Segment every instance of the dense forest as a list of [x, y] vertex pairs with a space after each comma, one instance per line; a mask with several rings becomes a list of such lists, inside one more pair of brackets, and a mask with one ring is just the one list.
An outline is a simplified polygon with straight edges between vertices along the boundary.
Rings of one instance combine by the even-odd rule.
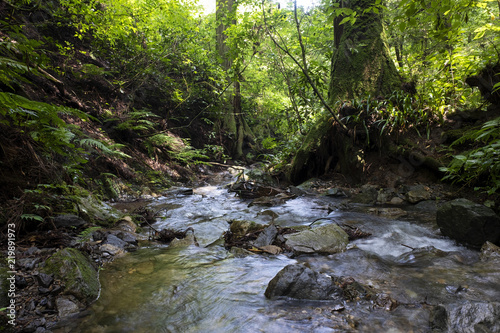
[[199, 5], [189, 1], [23, 1], [2, 2], [1, 71], [1, 152], [2, 221], [17, 223], [19, 229], [46, 222], [56, 213], [73, 207], [72, 198], [91, 193], [102, 199], [143, 193], [144, 187], [159, 190], [175, 180], [186, 180], [212, 161], [223, 163], [263, 163], [272, 171], [295, 183], [333, 171], [341, 171], [355, 183], [368, 179], [368, 164], [387, 158], [409, 157], [412, 152], [439, 177], [494, 194], [500, 185], [498, 153], [498, 64], [498, 5], [497, 1], [357, 1], [349, 3], [328, 0], [308, 9], [269, 2], [220, 2], [217, 13], [203, 14]]
[[217, 0], [217, 11], [208, 14], [196, 0], [2, 0], [0, 4], [0, 231], [6, 240], [9, 226], [14, 225], [18, 244], [41, 244], [48, 239], [35, 240], [41, 230], [53, 230], [56, 215], [73, 213], [102, 226], [114, 222], [89, 216], [81, 201], [108, 201], [160, 194], [175, 183], [188, 184], [211, 170], [224, 170], [229, 165], [256, 165], [284, 184], [299, 184], [315, 176], [334, 180], [343, 186], [358, 186], [369, 183], [388, 187], [418, 183], [442, 183], [451, 186], [456, 196], [470, 197], [498, 211], [500, 184], [500, 0], [323, 0], [313, 6], [304, 7], [294, 1]]

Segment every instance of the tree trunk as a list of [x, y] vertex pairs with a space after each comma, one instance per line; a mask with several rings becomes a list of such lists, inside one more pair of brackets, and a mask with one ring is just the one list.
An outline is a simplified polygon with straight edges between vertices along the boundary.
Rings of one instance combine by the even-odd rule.
[[[231, 154], [233, 158], [238, 159], [243, 156], [243, 148], [246, 137], [252, 135], [247, 131], [248, 127], [245, 123], [242, 111], [240, 85], [239, 78], [240, 74], [238, 69], [235, 69], [232, 77], [227, 76], [228, 81], [233, 82], [232, 89], [228, 89], [224, 100], [221, 104], [223, 116], [221, 130], [228, 135], [231, 142]], [[236, 16], [236, 5], [233, 0], [217, 0], [217, 6], [216, 15], [217, 19], [220, 23], [216, 30], [217, 51], [222, 61], [223, 69], [228, 73], [234, 63], [228, 46], [225, 42], [227, 38], [225, 31], [228, 26], [223, 23], [229, 19], [232, 25], [236, 23], [235, 14]]]
[[[333, 107], [339, 101], [367, 96], [376, 97], [390, 95], [393, 91], [401, 89], [401, 80], [389, 52], [380, 14], [362, 12], [375, 4], [375, 0], [352, 0], [343, 2], [343, 5], [349, 4], [350, 8], [358, 13], [357, 19], [354, 24], [347, 23], [343, 25], [335, 24], [336, 27], [341, 27], [342, 31], [336, 30], [335, 37], [338, 46], [333, 56], [329, 89], [329, 104]], [[340, 126], [332, 125], [331, 115], [326, 115], [320, 118], [304, 140], [303, 144], [294, 158], [288, 177], [293, 183], [299, 183], [310, 177], [314, 177], [335, 169], [354, 182], [362, 182], [365, 167], [363, 146], [357, 143]]]
[[333, 105], [339, 100], [351, 99], [370, 95], [374, 97], [391, 95], [393, 91], [401, 89], [401, 80], [389, 52], [384, 29], [382, 23], [382, 14], [364, 13], [362, 12], [375, 4], [375, 0], [350, 0], [350, 8], [358, 12], [358, 18], [354, 24], [345, 23], [338, 48], [334, 54], [332, 61], [332, 68], [329, 91], [329, 102]]

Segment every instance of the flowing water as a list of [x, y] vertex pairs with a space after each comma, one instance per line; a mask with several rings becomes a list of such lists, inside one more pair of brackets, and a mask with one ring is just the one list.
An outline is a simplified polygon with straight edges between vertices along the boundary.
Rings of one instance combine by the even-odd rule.
[[[340, 203], [339, 199], [317, 196], [301, 196], [274, 207], [249, 206], [249, 201], [241, 200], [222, 186], [217, 184], [194, 189], [194, 194], [185, 196], [172, 194], [153, 200], [149, 207], [163, 215], [154, 226], [158, 229], [166, 228], [181, 229], [192, 226], [200, 246], [169, 247], [157, 246], [146, 247], [116, 260], [100, 273], [102, 288], [100, 298], [81, 319], [73, 321], [66, 329], [73, 332], [429, 332], [429, 305], [446, 304], [467, 300], [500, 300], [500, 269], [479, 261], [478, 254], [441, 237], [432, 222], [415, 214], [405, 220], [384, 218], [364, 213], [326, 209]], [[241, 219], [266, 224], [270, 221], [269, 211], [276, 213], [275, 224], [285, 226], [333, 223], [344, 223], [370, 233], [374, 236], [352, 242], [348, 251], [333, 255], [304, 255], [293, 258], [282, 255], [253, 255], [238, 257], [227, 251], [218, 241], [232, 219]], [[284, 299], [267, 300], [263, 295], [268, 283], [285, 265], [305, 261], [311, 268], [331, 275], [348, 276], [398, 301], [399, 307], [389, 310], [370, 301], [350, 302], [335, 304], [329, 301], [311, 301]]]

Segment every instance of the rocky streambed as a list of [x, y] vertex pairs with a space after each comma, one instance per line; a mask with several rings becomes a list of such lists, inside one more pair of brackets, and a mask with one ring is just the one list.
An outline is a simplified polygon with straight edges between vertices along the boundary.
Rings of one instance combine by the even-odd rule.
[[[32, 291], [32, 301], [22, 302], [20, 316], [27, 318], [23, 331], [84, 332], [250, 332], [256, 331], [275, 332], [500, 332], [500, 251], [489, 240], [495, 241], [495, 215], [481, 218], [472, 225], [462, 224], [469, 230], [459, 235], [473, 235], [473, 241], [467, 247], [445, 236], [447, 222], [436, 223], [436, 215], [457, 216], [442, 213], [441, 207], [447, 202], [454, 212], [464, 207], [476, 217], [478, 209], [487, 215], [492, 212], [469, 202], [443, 200], [447, 194], [422, 185], [396, 189], [385, 189], [370, 185], [356, 189], [336, 188], [317, 180], [295, 187], [284, 188], [250, 180], [242, 180], [228, 187], [233, 178], [230, 174], [218, 174], [210, 182], [191, 189], [178, 188], [139, 204], [149, 221], [138, 234], [131, 220], [122, 218], [113, 228], [92, 230], [85, 241], [70, 244], [59, 249], [27, 248], [19, 255], [27, 257], [19, 278], [19, 289]], [[158, 237], [168, 235], [164, 230], [183, 231], [167, 242], [158, 242]], [[130, 213], [135, 210], [134, 203], [122, 203], [117, 207]], [[93, 283], [99, 274], [100, 288], [96, 290]], [[78, 283], [72, 284], [68, 276], [76, 277]], [[66, 265], [80, 269], [73, 273]], [[85, 267], [94, 269], [89, 275]]]

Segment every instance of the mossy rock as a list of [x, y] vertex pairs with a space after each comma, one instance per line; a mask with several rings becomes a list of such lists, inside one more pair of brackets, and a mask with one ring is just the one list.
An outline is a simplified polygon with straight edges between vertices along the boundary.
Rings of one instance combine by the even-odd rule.
[[90, 304], [98, 297], [100, 286], [97, 272], [89, 258], [74, 248], [65, 248], [54, 254], [46, 260], [45, 265], [42, 269], [45, 274], [53, 274], [55, 278], [60, 280], [64, 283], [65, 287], [64, 293], [72, 295], [85, 304]]
[[246, 234], [258, 231], [263, 229], [265, 227], [264, 226], [253, 221], [239, 220], [233, 220], [231, 223], [230, 227], [230, 231], [234, 234], [240, 236], [246, 235]]

